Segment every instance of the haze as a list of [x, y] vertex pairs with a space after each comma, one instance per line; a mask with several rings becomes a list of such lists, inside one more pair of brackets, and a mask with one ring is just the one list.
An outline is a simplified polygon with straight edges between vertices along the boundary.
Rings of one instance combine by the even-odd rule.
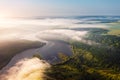
[[86, 0], [0, 0], [0, 17], [28, 17], [45, 16], [70, 16], [87, 15], [119, 15], [120, 13], [120, 1], [118, 0], [88, 0], [90, 1]]

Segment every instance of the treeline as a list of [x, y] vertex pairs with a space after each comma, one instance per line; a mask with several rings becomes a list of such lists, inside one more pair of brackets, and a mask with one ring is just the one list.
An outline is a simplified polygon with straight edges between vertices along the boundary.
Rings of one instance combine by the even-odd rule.
[[[116, 64], [111, 62], [113, 65], [111, 65], [108, 61], [108, 63], [106, 62], [107, 63], [103, 62], [108, 59], [105, 59], [105, 57], [99, 54], [93, 53], [84, 49], [81, 49], [79, 46], [78, 48], [78, 44], [77, 43], [77, 47], [73, 46], [72, 45], [73, 51], [73, 56], [69, 57], [69, 60], [67, 56], [62, 54], [62, 57], [59, 57], [64, 61], [61, 63], [57, 64], [53, 66], [52, 67], [48, 72], [47, 75], [55, 79], [56, 80], [120, 80], [120, 78], [119, 65], [114, 65], [114, 64]], [[67, 62], [66, 60], [67, 58]]]
[[107, 46], [115, 48], [120, 50], [120, 36], [111, 35], [107, 35], [107, 32], [109, 31], [102, 29], [99, 31], [98, 30], [100, 29], [95, 30], [97, 29], [93, 29], [90, 33], [87, 38], [84, 39], [94, 41], [98, 43], [103, 44], [103, 46], [107, 45]]
[[[93, 66], [100, 67], [98, 66], [105, 68], [111, 68], [117, 71], [119, 71], [120, 69], [120, 54], [119, 50], [113, 49], [113, 50], [104, 46], [103, 47], [95, 46], [91, 46], [86, 44], [80, 43], [75, 43], [73, 47], [73, 52], [79, 54], [77, 55], [81, 54], [85, 56], [86, 54], [88, 58], [89, 56], [90, 61], [88, 63], [90, 64], [91, 62], [91, 66]], [[84, 53], [87, 51], [87, 54]], [[82, 61], [86, 61], [88, 60], [84, 60]]]
[[91, 45], [83, 43], [77, 42], [73, 42], [71, 43], [71, 47], [73, 52], [73, 56], [69, 57], [63, 54], [64, 53], [59, 54], [61, 60], [63, 60], [62, 63], [57, 64], [52, 66], [50, 70], [49, 69], [47, 75], [51, 77], [56, 80], [120, 80], [120, 38], [116, 36], [105, 35], [102, 33], [106, 32], [103, 30], [98, 32], [98, 34], [95, 30], [90, 32], [92, 33], [86, 38], [85, 39], [93, 41], [100, 44], [96, 45]]

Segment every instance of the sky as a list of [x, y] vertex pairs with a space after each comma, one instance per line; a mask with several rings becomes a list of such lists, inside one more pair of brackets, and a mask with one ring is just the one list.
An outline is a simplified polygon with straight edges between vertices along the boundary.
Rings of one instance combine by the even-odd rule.
[[90, 15], [120, 15], [120, 0], [0, 0], [0, 17], [27, 17], [44, 16], [73, 16]]

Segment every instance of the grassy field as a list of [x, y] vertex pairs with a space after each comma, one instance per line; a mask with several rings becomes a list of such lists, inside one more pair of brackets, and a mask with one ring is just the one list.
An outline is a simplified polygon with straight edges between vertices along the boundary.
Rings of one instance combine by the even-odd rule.
[[109, 31], [110, 30], [107, 34], [109, 35], [113, 35], [120, 36], [120, 22], [114, 22], [116, 23], [111, 23], [107, 25], [110, 27]]
[[120, 53], [120, 37], [112, 35], [100, 35], [107, 32], [106, 30], [98, 29], [93, 29], [93, 31], [91, 31], [91, 33], [88, 38], [85, 39], [93, 41], [100, 44], [91, 45], [80, 42], [71, 42], [71, 46], [73, 53], [73, 55], [69, 57], [66, 56], [61, 53], [59, 56], [62, 61], [63, 59], [63, 62], [52, 66], [50, 70], [48, 70], [48, 73], [45, 73], [49, 76], [55, 80], [120, 80]]
[[106, 34], [111, 35], [115, 35], [120, 36], [120, 29], [112, 29]]

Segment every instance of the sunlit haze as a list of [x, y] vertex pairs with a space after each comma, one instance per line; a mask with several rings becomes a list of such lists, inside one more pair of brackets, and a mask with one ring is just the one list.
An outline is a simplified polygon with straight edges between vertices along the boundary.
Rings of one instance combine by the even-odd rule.
[[0, 0], [0, 80], [120, 80], [120, 0]]
[[120, 14], [120, 10], [119, 5], [120, 7], [120, 1], [118, 0], [88, 0], [90, 1], [86, 0], [0, 0], [0, 15], [1, 17], [5, 16], [10, 17], [28, 17], [45, 16], [70, 16], [87, 15], [118, 15]]

